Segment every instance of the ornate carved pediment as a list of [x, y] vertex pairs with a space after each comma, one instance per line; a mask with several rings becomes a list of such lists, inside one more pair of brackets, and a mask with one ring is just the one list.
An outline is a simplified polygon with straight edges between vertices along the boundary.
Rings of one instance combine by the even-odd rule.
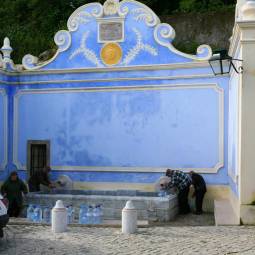
[[117, 0], [108, 0], [102, 5], [99, 3], [91, 3], [80, 7], [72, 14], [68, 20], [67, 25], [68, 30], [62, 30], [56, 33], [54, 40], [58, 48], [56, 55], [50, 60], [39, 65], [36, 57], [29, 55], [24, 56], [22, 63], [25, 69], [67, 69], [118, 66], [155, 65], [187, 62], [203, 60], [209, 59], [211, 55], [211, 48], [206, 45], [200, 46], [197, 51], [197, 55], [191, 55], [183, 53], [174, 48], [172, 42], [175, 37], [175, 32], [172, 26], [165, 23], [161, 23], [157, 15], [147, 6], [139, 2], [132, 0], [124, 0], [120, 2]]

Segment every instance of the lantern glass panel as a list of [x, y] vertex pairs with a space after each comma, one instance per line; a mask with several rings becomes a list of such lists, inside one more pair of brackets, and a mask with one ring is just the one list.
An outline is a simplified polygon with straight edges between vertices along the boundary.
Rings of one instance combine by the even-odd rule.
[[215, 75], [221, 74], [221, 66], [220, 62], [222, 61], [219, 60], [213, 60], [209, 62], [213, 71]]
[[231, 65], [231, 59], [230, 58], [228, 59], [223, 59], [222, 62], [222, 71], [223, 69], [222, 74], [225, 74], [230, 73]]

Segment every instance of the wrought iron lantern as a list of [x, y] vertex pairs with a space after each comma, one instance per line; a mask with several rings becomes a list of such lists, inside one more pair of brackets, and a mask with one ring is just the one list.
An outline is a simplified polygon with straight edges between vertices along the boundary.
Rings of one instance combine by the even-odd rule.
[[230, 56], [228, 55], [227, 50], [218, 50], [214, 52], [213, 56], [209, 59], [209, 63], [215, 75], [222, 75], [230, 73], [232, 67], [235, 71], [238, 74], [243, 72], [243, 68], [242, 65], [236, 63], [241, 62], [243, 61], [239, 59], [234, 59]]

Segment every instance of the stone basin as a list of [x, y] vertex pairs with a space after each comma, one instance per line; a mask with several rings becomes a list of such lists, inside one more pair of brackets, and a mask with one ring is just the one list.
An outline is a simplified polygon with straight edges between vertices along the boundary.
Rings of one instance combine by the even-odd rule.
[[121, 219], [121, 212], [127, 201], [132, 200], [138, 212], [138, 219], [143, 220], [165, 222], [174, 219], [178, 212], [177, 198], [176, 195], [171, 194], [165, 197], [158, 197], [158, 194], [154, 192], [145, 192], [134, 190], [117, 190], [113, 191], [107, 190], [108, 191], [96, 190], [54, 190], [49, 193], [39, 192], [29, 193], [26, 198], [26, 204], [39, 204], [43, 206], [53, 206], [57, 200], [62, 200], [66, 206], [71, 205], [75, 208], [75, 216], [78, 220], [79, 208], [81, 204], [91, 205], [102, 204], [104, 213], [104, 219], [118, 220]]

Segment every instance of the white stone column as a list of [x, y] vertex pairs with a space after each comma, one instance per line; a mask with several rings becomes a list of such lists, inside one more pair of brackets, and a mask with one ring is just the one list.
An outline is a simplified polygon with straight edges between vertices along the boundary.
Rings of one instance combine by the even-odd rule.
[[[238, 1], [237, 9], [238, 15], [233, 32], [230, 49], [230, 54], [234, 57], [238, 51], [239, 58], [243, 59], [243, 72], [240, 76], [239, 103], [239, 145], [238, 149], [239, 159], [239, 192], [240, 214], [242, 222], [246, 224], [255, 223], [255, 211], [250, 211], [251, 207], [250, 205], [255, 199], [255, 1], [248, 0], [250, 1]], [[253, 214], [253, 219], [251, 216]]]
[[240, 108], [241, 116], [241, 140], [240, 175], [240, 196], [241, 204], [250, 204], [255, 198], [255, 1], [246, 1], [241, 10], [242, 14], [242, 20], [238, 24], [240, 30], [241, 54], [243, 61], [243, 66], [244, 70], [241, 81], [241, 110]]

